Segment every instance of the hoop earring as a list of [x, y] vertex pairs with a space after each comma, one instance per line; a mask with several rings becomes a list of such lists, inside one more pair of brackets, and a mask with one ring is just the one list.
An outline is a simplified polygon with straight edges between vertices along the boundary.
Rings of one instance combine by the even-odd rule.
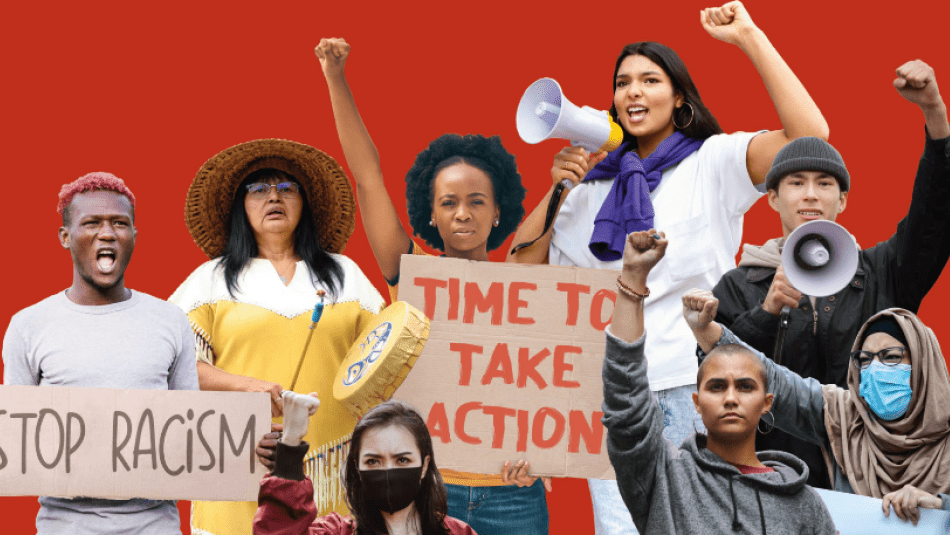
[[[757, 425], [757, 429], [762, 435], [766, 435], [770, 433], [774, 429], [775, 425], [775, 418], [771, 411], [767, 411], [762, 417]], [[760, 426], [762, 422], [765, 418], [765, 416], [771, 416], [771, 423], [766, 422], [765, 431]]]
[[673, 120], [674, 127], [679, 128], [677, 129], [683, 130], [690, 126], [693, 121], [695, 114], [694, 108], [690, 102], [684, 102], [684, 105], [688, 105], [690, 109], [691, 113], [689, 121], [685, 125], [681, 126], [676, 124], [675, 119], [675, 113]]

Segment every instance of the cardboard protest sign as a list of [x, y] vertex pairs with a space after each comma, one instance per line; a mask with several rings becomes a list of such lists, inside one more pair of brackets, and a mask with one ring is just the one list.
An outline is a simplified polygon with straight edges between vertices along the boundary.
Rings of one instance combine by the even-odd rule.
[[432, 320], [427, 345], [395, 396], [416, 406], [428, 423], [440, 468], [497, 475], [506, 460], [529, 460], [532, 474], [541, 475], [613, 479], [614, 475], [605, 449], [606, 430], [601, 423], [602, 387], [601, 373], [605, 347], [604, 328], [609, 324], [616, 296], [617, 271], [548, 266], [543, 267], [404, 255], [400, 270], [399, 298], [422, 310]]
[[0, 495], [33, 495], [75, 497], [211, 500], [257, 500], [259, 484], [266, 470], [257, 460], [254, 450], [260, 438], [271, 430], [270, 399], [267, 393], [250, 393], [147, 390], [125, 390], [67, 387], [0, 386]]
[[945, 535], [950, 532], [950, 511], [935, 510], [920, 508], [920, 518], [916, 526], [908, 521], [901, 520], [892, 510], [887, 518], [883, 517], [882, 500], [873, 498], [819, 489], [815, 489], [824, 501], [840, 535], [877, 535], [884, 533], [891, 535]]

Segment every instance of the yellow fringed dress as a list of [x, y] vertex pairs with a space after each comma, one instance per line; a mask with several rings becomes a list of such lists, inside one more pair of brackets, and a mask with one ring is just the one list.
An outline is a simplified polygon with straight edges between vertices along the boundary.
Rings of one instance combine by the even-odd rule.
[[[313, 277], [305, 262], [298, 262], [292, 281], [286, 287], [269, 260], [253, 259], [238, 279], [238, 289], [233, 297], [227, 292], [221, 262], [217, 259], [205, 263], [193, 272], [169, 299], [186, 312], [194, 329], [198, 359], [212, 364], [228, 372], [274, 382], [288, 390], [306, 340], [312, 312], [317, 300], [316, 289], [328, 289]], [[332, 395], [332, 381], [350, 346], [384, 306], [384, 300], [356, 264], [346, 256], [333, 254], [344, 270], [344, 287], [333, 296], [328, 292], [325, 308], [312, 338], [294, 390], [299, 393], [317, 392], [322, 404], [311, 422], [305, 440], [312, 446], [305, 458], [305, 471], [314, 480], [315, 498], [319, 516], [334, 512], [347, 514], [340, 477], [355, 419]], [[193, 502], [192, 507], [192, 535], [250, 535], [257, 502]]]

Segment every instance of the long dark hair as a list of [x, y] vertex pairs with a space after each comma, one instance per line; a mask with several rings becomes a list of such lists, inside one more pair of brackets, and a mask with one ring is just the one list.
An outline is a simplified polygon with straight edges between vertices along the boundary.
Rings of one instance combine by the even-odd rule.
[[[616, 93], [616, 77], [623, 60], [632, 55], [641, 55], [660, 66], [670, 78], [675, 91], [679, 91], [684, 96], [684, 104], [673, 112], [674, 124], [689, 125], [683, 128], [676, 127], [686, 136], [698, 139], [704, 139], [724, 132], [709, 109], [704, 105], [697, 89], [684, 63], [671, 48], [656, 42], [648, 41], [630, 44], [625, 46], [617, 59], [612, 80], [612, 90]], [[635, 137], [624, 130], [623, 142], [629, 142], [628, 150], [637, 149], [637, 141]], [[621, 126], [615, 104], [612, 103], [609, 112], [610, 116]], [[686, 104], [691, 104], [692, 112]]]
[[368, 505], [364, 497], [359, 470], [359, 462], [362, 439], [367, 431], [397, 425], [407, 430], [414, 438], [422, 459], [429, 458], [428, 465], [419, 493], [414, 500], [422, 535], [448, 535], [449, 531], [444, 522], [447, 512], [447, 493], [435, 462], [431, 438], [425, 420], [413, 409], [400, 401], [388, 401], [373, 408], [360, 419], [354, 429], [346, 462], [344, 477], [347, 504], [356, 522], [355, 535], [379, 535], [387, 533], [387, 527], [379, 510]]
[[227, 242], [221, 256], [221, 264], [224, 269], [225, 281], [229, 294], [234, 298], [234, 292], [238, 290], [238, 277], [250, 261], [258, 255], [258, 246], [252, 229], [247, 219], [244, 203], [247, 193], [246, 185], [256, 182], [266, 182], [272, 179], [295, 182], [300, 185], [303, 202], [301, 216], [294, 233], [294, 251], [307, 265], [310, 270], [327, 288], [330, 295], [334, 295], [343, 283], [343, 269], [335, 259], [319, 245], [317, 230], [304, 186], [292, 176], [278, 169], [264, 168], [249, 174], [238, 187], [235, 193], [229, 217], [229, 233]]

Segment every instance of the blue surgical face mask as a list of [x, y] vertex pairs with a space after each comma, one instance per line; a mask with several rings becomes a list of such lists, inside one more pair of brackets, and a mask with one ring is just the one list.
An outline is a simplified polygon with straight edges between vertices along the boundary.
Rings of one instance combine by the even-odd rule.
[[892, 366], [885, 365], [875, 359], [868, 368], [861, 370], [860, 394], [874, 413], [883, 420], [892, 421], [904, 415], [908, 407], [912, 394], [912, 390], [910, 386], [911, 364], [899, 364]]

